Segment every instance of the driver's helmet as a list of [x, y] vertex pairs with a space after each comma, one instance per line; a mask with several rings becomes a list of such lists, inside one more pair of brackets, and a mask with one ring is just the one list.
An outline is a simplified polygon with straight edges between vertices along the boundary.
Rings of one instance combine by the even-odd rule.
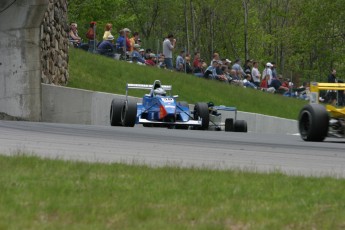
[[162, 88], [158, 88], [154, 90], [155, 95], [159, 95], [164, 96], [166, 95], [166, 91]]

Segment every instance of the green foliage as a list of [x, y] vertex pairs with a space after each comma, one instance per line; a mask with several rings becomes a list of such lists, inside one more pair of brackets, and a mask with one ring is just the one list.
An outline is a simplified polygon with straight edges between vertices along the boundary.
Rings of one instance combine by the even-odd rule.
[[202, 169], [185, 169], [174, 167], [151, 168], [144, 166], [129, 166], [122, 164], [87, 163], [41, 159], [36, 156], [0, 156], [0, 229], [149, 229], [340, 229], [344, 228], [345, 216], [344, 192], [345, 184], [344, 179], [320, 178], [290, 177], [277, 172], [266, 174], [253, 173], [236, 170], [221, 171]]
[[[185, 48], [191, 53], [197, 50], [201, 52], [202, 59], [210, 60], [213, 52], [219, 52], [221, 56], [233, 60], [237, 58], [245, 59], [244, 12], [244, 1], [222, 1], [190, 0], [171, 2], [164, 0], [146, 0], [142, 1], [136, 0], [121, 1], [105, 0], [71, 0], [69, 4], [69, 19], [81, 23], [80, 34], [84, 35], [90, 20], [97, 20], [100, 39], [106, 22], [113, 22], [115, 37], [118, 30], [127, 26], [133, 31], [139, 31], [144, 42], [143, 47], [161, 51], [161, 41], [169, 33], [174, 33], [178, 40], [176, 52]], [[299, 81], [311, 79], [323, 79], [328, 75], [330, 68], [336, 67], [340, 76], [345, 70], [344, 60], [345, 56], [344, 44], [345, 36], [345, 5], [342, 0], [252, 0], [248, 1], [248, 33], [247, 37], [249, 58], [253, 58], [264, 63], [274, 60], [278, 65], [278, 71], [284, 75], [292, 75]]]

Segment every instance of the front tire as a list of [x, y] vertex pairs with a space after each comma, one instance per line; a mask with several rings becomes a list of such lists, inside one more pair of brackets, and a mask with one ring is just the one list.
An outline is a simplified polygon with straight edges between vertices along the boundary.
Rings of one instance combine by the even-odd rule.
[[328, 133], [329, 123], [329, 115], [326, 109], [322, 105], [316, 104], [309, 104], [304, 106], [301, 110], [299, 114], [298, 123], [299, 130], [301, 137], [304, 141], [312, 141], [319, 142], [323, 141], [326, 137]]
[[134, 127], [135, 123], [136, 123], [137, 107], [137, 103], [131, 100], [126, 100], [122, 108], [121, 117], [121, 122], [123, 126], [130, 127]]
[[197, 127], [199, 128], [197, 129], [206, 130], [209, 128], [209, 112], [208, 105], [205, 103], [196, 103], [194, 109], [194, 120], [198, 120], [200, 118], [202, 119], [202, 123], [201, 127]]
[[124, 104], [124, 100], [121, 100], [113, 99], [111, 104], [110, 113], [110, 122], [111, 126], [121, 126], [121, 114], [122, 108]]

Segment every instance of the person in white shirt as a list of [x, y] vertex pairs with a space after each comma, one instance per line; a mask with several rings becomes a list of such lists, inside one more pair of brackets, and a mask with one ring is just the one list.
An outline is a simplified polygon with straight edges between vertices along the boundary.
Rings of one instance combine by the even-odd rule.
[[252, 75], [253, 83], [258, 87], [260, 86], [261, 76], [261, 75], [258, 69], [258, 62], [256, 61], [253, 62]]
[[269, 76], [268, 83], [268, 87], [270, 87], [273, 77], [272, 73], [272, 69], [271, 69], [273, 66], [269, 61], [266, 65], [265, 70], [264, 68], [262, 76], [270, 75]]
[[167, 38], [166, 37], [163, 43], [163, 53], [165, 57], [164, 61], [167, 69], [173, 69], [172, 54], [172, 52], [175, 47], [176, 43], [176, 38], [175, 40], [173, 34], [169, 34]]

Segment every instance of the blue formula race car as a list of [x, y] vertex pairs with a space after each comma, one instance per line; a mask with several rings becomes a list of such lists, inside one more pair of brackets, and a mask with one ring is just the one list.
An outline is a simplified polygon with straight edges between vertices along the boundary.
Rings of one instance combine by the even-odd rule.
[[[206, 130], [209, 128], [209, 109], [207, 103], [196, 103], [193, 111], [190, 111], [189, 106], [186, 102], [177, 102], [178, 95], [171, 96], [172, 85], [162, 85], [159, 80], [155, 80], [153, 85], [139, 84], [127, 84], [126, 89], [126, 95], [125, 99], [113, 99], [111, 104], [110, 113], [110, 122], [111, 126], [120, 126], [133, 127], [137, 124], [141, 124], [145, 127], [164, 127], [180, 129], [189, 129], [190, 126], [195, 129]], [[145, 89], [150, 90], [150, 93], [143, 96], [142, 101], [137, 103], [133, 98], [128, 97], [128, 89]]]

